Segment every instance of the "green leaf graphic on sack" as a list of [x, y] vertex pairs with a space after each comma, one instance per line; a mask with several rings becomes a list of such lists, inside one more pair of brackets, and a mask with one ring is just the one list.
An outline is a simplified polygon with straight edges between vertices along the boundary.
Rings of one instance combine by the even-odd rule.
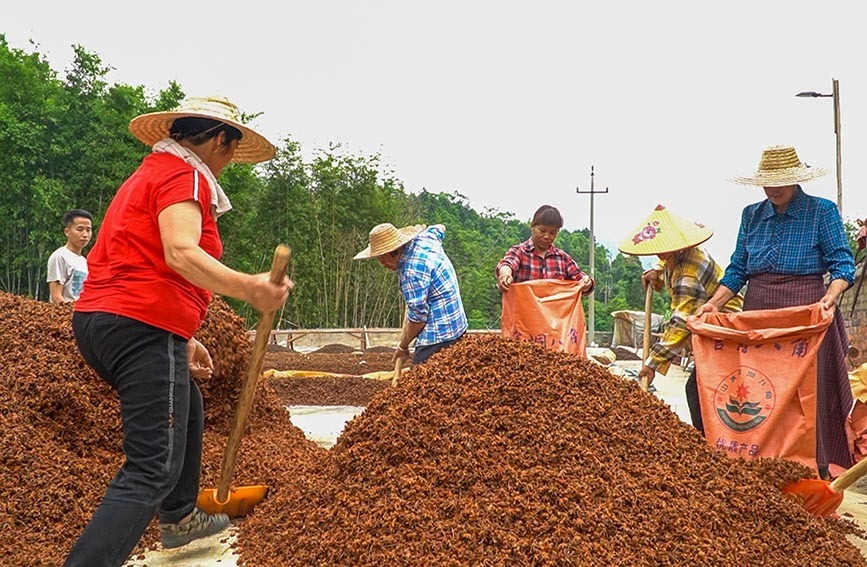
[[[747, 431], [756, 427], [764, 421], [767, 416], [760, 415], [762, 411], [761, 404], [747, 401], [740, 403], [733, 398], [729, 398], [729, 402], [725, 406], [725, 411], [721, 408], [716, 409], [720, 418], [726, 426], [736, 431]], [[732, 419], [732, 414], [736, 414], [740, 417], [747, 416], [752, 417], [746, 421], [736, 420]]]

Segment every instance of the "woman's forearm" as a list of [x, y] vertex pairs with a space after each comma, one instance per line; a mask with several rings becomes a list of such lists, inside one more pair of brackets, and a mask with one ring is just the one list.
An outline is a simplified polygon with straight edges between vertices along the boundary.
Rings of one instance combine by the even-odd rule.
[[707, 303], [713, 305], [717, 310], [721, 310], [730, 299], [734, 297], [736, 293], [724, 285], [721, 285], [714, 294], [708, 301]]

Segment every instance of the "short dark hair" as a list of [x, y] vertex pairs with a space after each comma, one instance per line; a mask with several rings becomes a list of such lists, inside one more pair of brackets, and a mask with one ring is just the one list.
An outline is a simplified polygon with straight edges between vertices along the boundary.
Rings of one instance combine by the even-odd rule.
[[242, 132], [233, 126], [213, 119], [197, 117], [182, 117], [174, 120], [169, 130], [170, 137], [176, 141], [188, 139], [195, 145], [199, 145], [216, 136], [221, 132], [225, 132], [224, 147], [228, 147], [231, 142], [242, 138]]
[[531, 222], [531, 227], [540, 225], [549, 226], [555, 226], [559, 230], [563, 225], [563, 219], [558, 209], [549, 205], [542, 205], [535, 213]]
[[93, 215], [89, 212], [83, 209], [72, 209], [64, 214], [62, 217], [62, 223], [64, 228], [66, 228], [73, 224], [74, 220], [77, 218], [86, 218], [92, 222], [93, 220]]

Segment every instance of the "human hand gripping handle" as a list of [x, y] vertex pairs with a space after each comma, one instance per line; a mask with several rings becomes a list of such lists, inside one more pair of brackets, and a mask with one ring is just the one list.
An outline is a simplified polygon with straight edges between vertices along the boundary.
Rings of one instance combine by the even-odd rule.
[[661, 286], [661, 280], [660, 282], [659, 272], [655, 268], [651, 268], [643, 273], [641, 279], [643, 288], [646, 289], [650, 286], [651, 287], [658, 291]]
[[[403, 366], [407, 364], [410, 360], [409, 344], [413, 338], [410, 335], [408, 316], [408, 310], [404, 310], [403, 320], [401, 328], [402, 329], [393, 359], [394, 365], [394, 372], [392, 380], [392, 386], [396, 386], [402, 370]], [[403, 344], [407, 344], [404, 348]]]
[[252, 275], [249, 275], [248, 296], [244, 299], [260, 313], [274, 312], [281, 308], [287, 299], [289, 291], [294, 290], [294, 282], [285, 275], [290, 256], [290, 250], [287, 246], [280, 244], [275, 251], [271, 271]]

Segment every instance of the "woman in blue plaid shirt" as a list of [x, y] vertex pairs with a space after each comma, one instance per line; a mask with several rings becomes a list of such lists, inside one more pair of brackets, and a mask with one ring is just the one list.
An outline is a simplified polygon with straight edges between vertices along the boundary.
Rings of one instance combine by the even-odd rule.
[[397, 273], [401, 292], [407, 306], [407, 314], [394, 358], [405, 362], [410, 358], [409, 346], [412, 341], [416, 341], [415, 353], [412, 359], [413, 365], [422, 363], [435, 353], [455, 343], [465, 332], [468, 326], [455, 270], [442, 245], [445, 229], [444, 225], [435, 225], [428, 227], [421, 225], [409, 226], [398, 229], [388, 222], [376, 226], [369, 232], [369, 245], [353, 259], [376, 258], [382, 266]]
[[[758, 171], [752, 176], [731, 178], [737, 183], [762, 186], [768, 199], [744, 208], [735, 251], [718, 290], [699, 313], [716, 311], [749, 281], [744, 301], [744, 310], [774, 309], [819, 303], [833, 310], [839, 297], [854, 281], [855, 266], [840, 213], [833, 201], [805, 194], [799, 184], [827, 174], [826, 170], [810, 167], [800, 161], [792, 146], [775, 146], [764, 150]], [[853, 465], [853, 460], [845, 429], [846, 420], [853, 404], [846, 363], [848, 340], [842, 316], [838, 310], [820, 348], [817, 364], [817, 463], [820, 475], [827, 478], [832, 463], [845, 469]], [[824, 283], [825, 274], [829, 274], [829, 284]]]

